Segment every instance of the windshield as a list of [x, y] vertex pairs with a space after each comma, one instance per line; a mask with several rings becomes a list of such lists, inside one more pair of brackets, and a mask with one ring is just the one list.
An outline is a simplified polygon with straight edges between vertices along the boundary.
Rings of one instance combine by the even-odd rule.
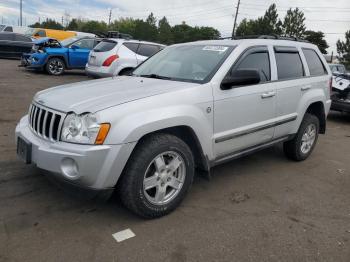
[[23, 34], [30, 37], [31, 36], [33, 35], [36, 29], [34, 28], [26, 28]]
[[232, 51], [234, 47], [233, 46], [211, 45], [181, 45], [179, 46], [173, 46], [166, 48], [153, 56], [138, 67], [132, 74], [136, 76], [156, 78], [180, 81], [203, 83], [210, 81], [213, 76], [221, 65]]
[[3, 31], [6, 26], [4, 25], [0, 25], [0, 32]]
[[76, 41], [80, 39], [79, 37], [72, 37], [61, 41], [62, 46], [67, 47]]

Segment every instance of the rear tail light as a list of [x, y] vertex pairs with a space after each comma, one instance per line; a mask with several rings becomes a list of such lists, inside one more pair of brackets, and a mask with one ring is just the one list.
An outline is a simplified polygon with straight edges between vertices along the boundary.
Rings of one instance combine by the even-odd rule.
[[331, 77], [329, 81], [329, 88], [331, 94], [332, 92], [332, 87], [333, 77]]
[[102, 66], [108, 67], [109, 66], [116, 60], [120, 57], [117, 55], [113, 55], [109, 57], [103, 62]]

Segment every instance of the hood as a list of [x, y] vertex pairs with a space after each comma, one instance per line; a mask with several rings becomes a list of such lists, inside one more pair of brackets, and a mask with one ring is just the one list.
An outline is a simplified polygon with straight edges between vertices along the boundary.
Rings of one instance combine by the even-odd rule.
[[55, 48], [61, 48], [62, 46], [60, 42], [53, 38], [45, 37], [46, 38], [41, 38], [37, 40], [34, 41], [34, 45], [38, 47], [39, 48], [46, 48], [50, 47]]
[[108, 78], [97, 80], [93, 80], [70, 84], [59, 86], [42, 91], [36, 94], [34, 101], [50, 108], [64, 112], [74, 112], [78, 114], [89, 112], [93, 113], [110, 107], [115, 106], [144, 98], [192, 87], [199, 85], [195, 83], [181, 82], [165, 80], [145, 78], [124, 76], [122, 77], [112, 78]]

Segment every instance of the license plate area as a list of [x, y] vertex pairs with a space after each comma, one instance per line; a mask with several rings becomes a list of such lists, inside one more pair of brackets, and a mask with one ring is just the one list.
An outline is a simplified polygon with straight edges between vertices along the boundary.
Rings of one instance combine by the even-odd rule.
[[17, 145], [17, 154], [21, 160], [22, 159], [26, 164], [30, 164], [31, 163], [32, 151], [32, 147], [31, 143], [26, 142], [25, 140], [19, 137], [18, 136]]

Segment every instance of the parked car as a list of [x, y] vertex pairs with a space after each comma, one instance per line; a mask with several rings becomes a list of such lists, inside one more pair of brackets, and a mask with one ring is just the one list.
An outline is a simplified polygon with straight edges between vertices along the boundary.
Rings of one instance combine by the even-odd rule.
[[344, 74], [346, 73], [346, 69], [344, 65], [342, 64], [329, 64], [329, 66], [334, 76], [335, 75], [340, 74]]
[[131, 73], [134, 68], [151, 56], [163, 49], [164, 45], [148, 42], [134, 40], [114, 39], [105, 39], [95, 47], [90, 53], [88, 62], [85, 68], [87, 75], [95, 77], [109, 77], [115, 75], [126, 75]]
[[89, 53], [102, 39], [98, 38], [84, 37], [74, 37], [60, 42], [55, 39], [49, 38], [43, 38], [36, 41], [35, 42], [32, 52], [30, 53], [23, 54], [22, 61], [22, 65], [29, 69], [42, 70], [46, 70], [47, 73], [51, 75], [61, 75], [68, 69], [84, 69], [87, 62]]
[[15, 33], [7, 32], [1, 32], [0, 35], [0, 57], [9, 58], [21, 58], [22, 54], [26, 52], [28, 52], [32, 49], [33, 43], [31, 38], [24, 35]]
[[49, 176], [72, 186], [89, 189], [94, 194], [102, 193], [110, 195], [116, 187], [123, 204], [138, 215], [151, 218], [167, 215], [181, 203], [192, 183], [196, 168], [209, 172], [212, 167], [267, 147], [283, 142], [286, 156], [296, 161], [307, 160], [315, 147], [319, 133], [324, 134], [326, 130], [326, 117], [331, 106], [330, 93], [331, 71], [317, 46], [309, 43], [275, 39], [243, 39], [239, 40], [214, 40], [180, 44], [167, 47], [140, 65], [132, 75], [70, 84], [41, 91], [35, 95], [27, 115], [22, 118], [16, 128], [17, 150], [19, 156], [27, 163], [36, 164], [39, 168], [52, 172]]
[[35, 29], [24, 26], [14, 26], [10, 25], [0, 24], [0, 32], [11, 32], [20, 34], [24, 34], [26, 35], [34, 30]]
[[339, 73], [339, 71], [335, 71], [337, 72], [333, 72], [332, 90], [332, 94], [331, 96], [332, 102], [331, 109], [337, 111], [350, 113], [350, 74], [343, 73], [343, 74]]
[[52, 38], [56, 39], [60, 41], [77, 36], [77, 33], [72, 31], [56, 30], [50, 29], [36, 28], [32, 33], [32, 37], [36, 39], [44, 38], [45, 37]]

